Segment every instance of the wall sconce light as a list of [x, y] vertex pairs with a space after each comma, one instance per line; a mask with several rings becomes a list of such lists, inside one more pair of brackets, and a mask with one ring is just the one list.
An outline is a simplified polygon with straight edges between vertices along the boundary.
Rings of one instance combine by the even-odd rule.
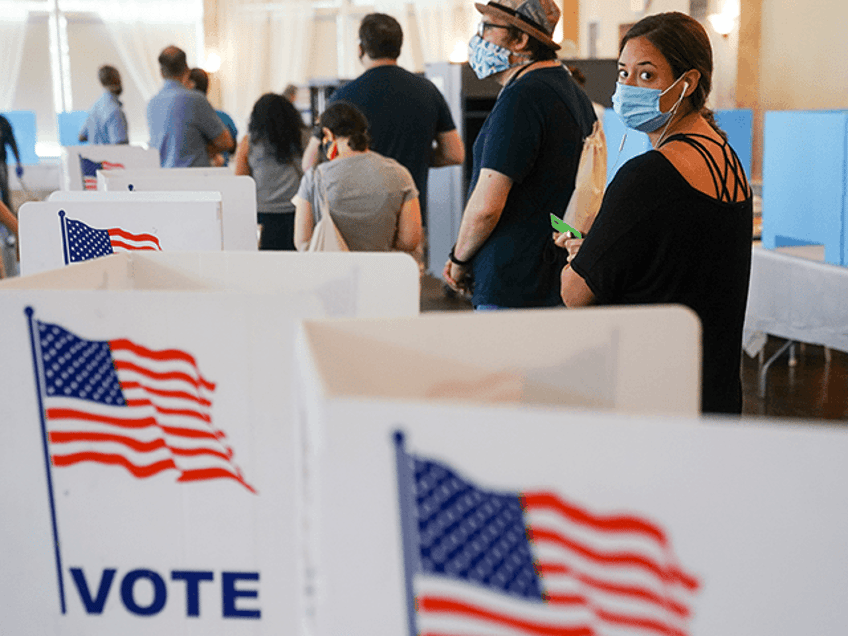
[[449, 63], [462, 64], [468, 62], [468, 43], [461, 40], [457, 40], [449, 57]]
[[738, 2], [725, 1], [720, 12], [709, 15], [708, 19], [713, 29], [722, 36], [726, 37], [737, 27], [740, 11]]
[[222, 61], [220, 56], [217, 52], [209, 50], [206, 54], [206, 58], [202, 65], [203, 70], [211, 74], [216, 72], [220, 69]]

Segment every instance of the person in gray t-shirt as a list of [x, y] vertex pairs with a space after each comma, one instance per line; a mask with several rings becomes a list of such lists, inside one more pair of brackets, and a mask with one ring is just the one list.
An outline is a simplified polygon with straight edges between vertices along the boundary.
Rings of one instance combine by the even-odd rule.
[[248, 133], [239, 142], [235, 156], [235, 175], [251, 175], [256, 183], [257, 201], [257, 221], [261, 227], [260, 250], [294, 250], [294, 206], [291, 200], [297, 192], [302, 176], [300, 163], [302, 154], [304, 125], [298, 110], [282, 95], [267, 93], [258, 99], [252, 110], [248, 126]]
[[322, 142], [329, 161], [306, 171], [294, 200], [295, 210], [295, 245], [300, 250], [307, 249], [315, 225], [326, 211], [322, 202], [325, 190], [330, 215], [351, 251], [385, 251], [398, 250], [413, 252], [420, 242], [422, 234], [421, 215], [417, 189], [409, 171], [396, 161], [369, 150], [367, 129], [368, 125], [364, 115], [352, 104], [341, 101], [333, 104], [321, 114]]

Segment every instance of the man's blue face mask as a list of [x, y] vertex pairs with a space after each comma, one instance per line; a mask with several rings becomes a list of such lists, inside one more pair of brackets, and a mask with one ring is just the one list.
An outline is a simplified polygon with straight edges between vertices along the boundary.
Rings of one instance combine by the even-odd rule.
[[496, 44], [482, 39], [479, 35], [474, 35], [469, 43], [468, 61], [471, 68], [480, 80], [495, 74], [526, 63], [514, 64], [509, 61], [510, 55], [526, 56], [514, 53], [508, 49]]
[[646, 133], [655, 131], [667, 123], [676, 111], [682, 101], [689, 86], [688, 82], [684, 82], [684, 90], [672, 109], [664, 114], [660, 109], [660, 98], [677, 84], [684, 77], [682, 76], [664, 91], [656, 89], [617, 83], [615, 92], [612, 98], [613, 108], [627, 127]]

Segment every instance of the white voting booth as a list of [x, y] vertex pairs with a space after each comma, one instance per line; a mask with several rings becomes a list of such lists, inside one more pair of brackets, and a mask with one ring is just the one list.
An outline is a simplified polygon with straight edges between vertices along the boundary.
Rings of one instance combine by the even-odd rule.
[[220, 191], [222, 198], [224, 250], [253, 251], [258, 250], [257, 231], [256, 194], [255, 182], [249, 176], [235, 176], [230, 173], [222, 174], [219, 169], [175, 168], [166, 170], [140, 171], [102, 172], [98, 178], [98, 188], [109, 192], [122, 191], [142, 192], [147, 191]]
[[302, 467], [292, 398], [294, 329], [302, 317], [415, 314], [418, 306], [418, 270], [413, 260], [403, 254], [163, 253], [159, 254], [118, 254], [54, 271], [0, 282], [3, 361], [0, 378], [4, 393], [4, 425], [0, 427], [0, 496], [4, 518], [0, 526], [0, 623], [3, 632], [16, 635], [297, 634], [301, 626], [297, 551], [302, 542], [299, 509]]
[[27, 275], [119, 252], [132, 251], [221, 251], [223, 246], [222, 213], [220, 195], [173, 198], [159, 194], [132, 199], [123, 193], [119, 196], [93, 192], [61, 193], [47, 201], [26, 203], [19, 209], [20, 265], [22, 274]]
[[848, 464], [848, 434], [838, 427], [796, 426], [770, 421], [739, 423], [670, 417], [454, 404], [339, 398], [328, 401], [308, 476], [308, 524], [316, 532], [306, 544], [307, 616], [311, 634], [353, 636], [435, 634], [630, 634], [786, 636], [809, 633], [840, 636], [848, 623], [848, 606], [841, 600], [848, 591]]
[[675, 306], [496, 313], [464, 316], [426, 315], [416, 319], [306, 320], [296, 345], [302, 388], [298, 393], [307, 458], [305, 487], [304, 610], [309, 635], [530, 634], [744, 634], [748, 636], [793, 636], [800, 633], [843, 634], [848, 610], [838, 599], [848, 591], [848, 464], [848, 432], [822, 427], [697, 417], [699, 328], [691, 313]]
[[66, 190], [97, 190], [97, 172], [115, 169], [142, 169], [159, 167], [159, 154], [157, 149], [122, 144], [118, 145], [84, 145], [63, 147], [61, 157], [61, 189]]
[[473, 400], [480, 403], [497, 402], [650, 413], [698, 414], [700, 409], [700, 323], [693, 312], [677, 305], [658, 308], [609, 308], [602, 310], [533, 310], [475, 313], [470, 312], [430, 314], [414, 319], [358, 321], [306, 322], [299, 345], [306, 378], [317, 378], [309, 386], [324, 386], [330, 396], [368, 396], [393, 399]]

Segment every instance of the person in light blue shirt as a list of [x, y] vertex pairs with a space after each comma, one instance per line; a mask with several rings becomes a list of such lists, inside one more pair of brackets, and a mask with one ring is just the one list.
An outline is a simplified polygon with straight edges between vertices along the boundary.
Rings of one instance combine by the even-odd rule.
[[122, 92], [122, 86], [120, 74], [116, 68], [105, 64], [98, 71], [98, 78], [105, 91], [90, 110], [78, 137], [80, 142], [89, 142], [93, 144], [128, 144], [128, 129], [126, 117], [122, 108], [122, 104], [118, 98]]
[[234, 145], [233, 138], [205, 97], [199, 92], [188, 88], [190, 70], [187, 64], [185, 52], [174, 45], [164, 48], [158, 59], [162, 76], [165, 81], [162, 89], [149, 102], [147, 108], [147, 119], [151, 138], [150, 146], [159, 150], [161, 167], [209, 167], [211, 163], [210, 157], [218, 153], [232, 149]]
[[[232, 152], [235, 152], [235, 142], [238, 138], [238, 131], [234, 121], [226, 112], [216, 109], [215, 111], [230, 133], [234, 141], [234, 145], [230, 150], [223, 152], [212, 159], [212, 163], [215, 165], [227, 166]], [[207, 96], [209, 83], [209, 77], [206, 71], [201, 68], [193, 68], [190, 70], [189, 83], [189, 87], [199, 91], [205, 96]]]

